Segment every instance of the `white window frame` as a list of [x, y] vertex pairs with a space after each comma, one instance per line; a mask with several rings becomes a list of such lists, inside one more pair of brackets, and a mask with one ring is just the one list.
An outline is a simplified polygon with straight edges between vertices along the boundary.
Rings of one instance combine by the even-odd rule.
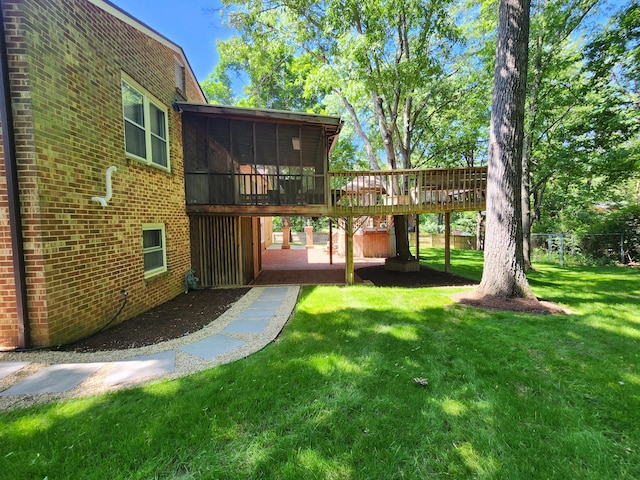
[[[124, 137], [126, 157], [153, 167], [168, 171], [171, 169], [169, 141], [168, 116], [168, 108], [161, 102], [150, 94], [142, 87], [130, 77], [123, 73], [121, 81], [121, 89], [125, 84], [137, 93], [143, 98], [143, 112], [145, 125], [140, 125], [125, 117], [125, 105], [123, 100], [122, 105], [123, 119], [125, 127]], [[146, 158], [127, 151], [126, 124], [129, 123], [144, 131], [145, 141]], [[153, 133], [150, 126], [151, 112], [151, 104], [164, 114], [164, 126], [165, 138], [160, 137]], [[164, 140], [166, 161], [168, 162], [166, 166], [153, 161], [152, 138], [156, 137]]]
[[159, 223], [155, 223], [153, 224], [143, 224], [142, 229], [143, 233], [146, 231], [161, 231], [161, 237], [162, 245], [149, 247], [145, 248], [144, 243], [144, 234], [142, 240], [143, 262], [143, 270], [144, 268], [144, 256], [148, 253], [155, 253], [162, 250], [163, 265], [160, 267], [154, 268], [144, 272], [144, 278], [147, 279], [167, 271], [167, 255], [166, 232], [165, 224]]

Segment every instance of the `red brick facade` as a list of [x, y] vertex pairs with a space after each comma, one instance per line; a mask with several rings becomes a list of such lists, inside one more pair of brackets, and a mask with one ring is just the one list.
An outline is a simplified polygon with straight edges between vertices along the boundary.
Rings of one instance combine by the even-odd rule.
[[[121, 15], [109, 5], [95, 0], [3, 0], [18, 166], [25, 249], [31, 341], [33, 345], [65, 343], [93, 332], [114, 316], [123, 301], [121, 290], [127, 289], [130, 302], [117, 320], [124, 320], [172, 298], [183, 290], [183, 275], [190, 269], [189, 222], [185, 211], [181, 119], [171, 106], [175, 99], [200, 102], [205, 100], [187, 64], [186, 93], [177, 92], [174, 71], [175, 59], [184, 63], [180, 49]], [[125, 152], [121, 81], [124, 72], [168, 109], [170, 173], [128, 158]], [[0, 348], [17, 346], [17, 322], [4, 162], [0, 167]], [[143, 268], [142, 224], [165, 224], [168, 271], [145, 281]], [[113, 174], [113, 197], [105, 208], [90, 199], [105, 194], [105, 170], [112, 165], [118, 168]]]

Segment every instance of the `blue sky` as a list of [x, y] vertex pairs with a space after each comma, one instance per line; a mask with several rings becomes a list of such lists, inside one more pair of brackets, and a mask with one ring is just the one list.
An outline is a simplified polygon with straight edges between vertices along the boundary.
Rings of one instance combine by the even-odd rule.
[[216, 40], [229, 38], [234, 33], [222, 26], [219, 11], [221, 4], [219, 0], [110, 0], [114, 4], [183, 48], [187, 58], [198, 80], [203, 81], [217, 64]]

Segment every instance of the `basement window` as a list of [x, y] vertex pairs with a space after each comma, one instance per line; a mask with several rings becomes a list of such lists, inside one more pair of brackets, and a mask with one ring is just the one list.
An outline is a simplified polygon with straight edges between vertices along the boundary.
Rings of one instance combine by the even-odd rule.
[[146, 224], [142, 226], [143, 234], [144, 275], [145, 279], [167, 271], [166, 252], [166, 241], [165, 228], [164, 224]]
[[160, 102], [154, 99], [132, 80], [122, 78], [122, 94], [125, 135], [125, 148], [127, 156], [141, 162], [167, 170], [170, 170], [169, 161], [168, 130], [167, 118], [168, 111]]

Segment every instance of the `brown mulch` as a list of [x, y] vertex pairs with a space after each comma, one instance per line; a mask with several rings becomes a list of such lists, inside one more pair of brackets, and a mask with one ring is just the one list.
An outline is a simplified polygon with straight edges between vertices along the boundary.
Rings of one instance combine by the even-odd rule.
[[492, 310], [511, 311], [515, 312], [539, 314], [567, 314], [572, 313], [567, 309], [562, 307], [550, 301], [536, 298], [510, 298], [488, 297], [481, 297], [474, 291], [462, 292], [451, 296], [457, 303], [474, 307]]
[[[411, 272], [405, 273], [385, 270], [383, 266], [374, 266], [356, 269], [357, 275], [364, 280], [370, 280], [375, 286], [413, 288], [428, 287], [461, 286], [477, 285], [477, 282], [465, 278], [435, 270], [422, 266], [420, 272]], [[566, 309], [550, 301], [534, 298], [523, 298], [511, 299], [491, 297], [481, 297], [474, 291], [467, 291], [452, 295], [452, 299], [458, 303], [474, 307], [487, 309], [539, 314], [566, 314], [570, 312]]]
[[387, 287], [419, 288], [424, 287], [461, 286], [474, 285], [478, 283], [466, 278], [446, 273], [422, 266], [418, 272], [402, 272], [386, 270], [383, 264], [377, 266], [373, 266], [358, 268], [354, 272], [363, 280], [369, 281], [376, 286]]
[[108, 328], [84, 340], [62, 347], [61, 351], [90, 352], [138, 348], [181, 337], [201, 329], [217, 318], [248, 292], [251, 288], [220, 288], [190, 291], [186, 294], [181, 294], [169, 301], [135, 317]]

